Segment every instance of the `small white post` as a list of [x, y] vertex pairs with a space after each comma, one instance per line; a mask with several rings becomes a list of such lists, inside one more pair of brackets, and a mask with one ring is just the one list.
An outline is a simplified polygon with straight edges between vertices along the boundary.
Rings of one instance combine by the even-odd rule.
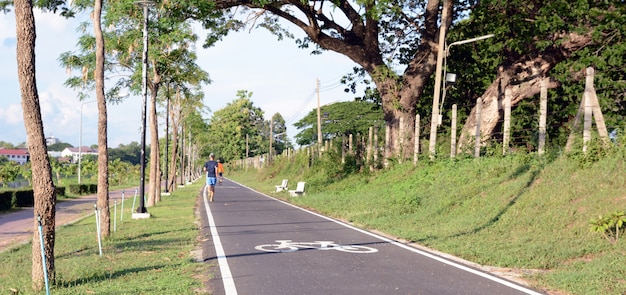
[[95, 213], [96, 220], [97, 238], [98, 242], [99, 252], [100, 257], [102, 257], [101, 235], [101, 234], [99, 210], [96, 203], [94, 203]]
[[115, 200], [114, 203], [114, 232], [116, 232], [116, 228], [117, 214], [117, 200]]

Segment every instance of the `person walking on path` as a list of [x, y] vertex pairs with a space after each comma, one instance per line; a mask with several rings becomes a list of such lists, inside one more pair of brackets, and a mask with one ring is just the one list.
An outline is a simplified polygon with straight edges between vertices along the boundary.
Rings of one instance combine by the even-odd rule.
[[218, 182], [219, 182], [220, 186], [221, 185], [223, 181], [223, 174], [224, 170], [223, 165], [223, 160], [218, 160], [217, 163], [217, 170], [219, 178]]
[[215, 156], [212, 152], [209, 156], [209, 160], [204, 164], [203, 171], [206, 172], [206, 183], [205, 188], [207, 191], [209, 202], [213, 202], [214, 196], [215, 185], [217, 181], [218, 169], [218, 164], [215, 160]]

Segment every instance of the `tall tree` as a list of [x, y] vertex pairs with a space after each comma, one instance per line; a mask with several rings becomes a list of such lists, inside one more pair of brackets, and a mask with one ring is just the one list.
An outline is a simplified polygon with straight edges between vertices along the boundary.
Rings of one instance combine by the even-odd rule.
[[[323, 140], [328, 140], [345, 135], [367, 134], [369, 127], [382, 124], [383, 120], [383, 112], [379, 105], [370, 102], [360, 101], [354, 101], [350, 102], [341, 102], [322, 106], [320, 111], [322, 115], [321, 123]], [[300, 145], [307, 145], [317, 142], [317, 110], [312, 110], [303, 118], [294, 124], [301, 131], [295, 136], [296, 142]]]
[[[150, 130], [150, 158], [148, 200], [148, 206], [154, 205], [155, 201], [160, 199], [160, 176], [157, 107], [161, 85], [166, 81], [180, 87], [186, 83], [197, 85], [209, 82], [208, 75], [195, 64], [196, 56], [193, 45], [197, 39], [189, 23], [172, 12], [169, 2], [164, 2], [149, 10], [155, 12], [150, 14], [148, 57], [149, 70], [148, 88], [150, 92], [149, 126]], [[144, 17], [141, 7], [133, 4], [129, 1], [114, 1], [107, 4], [103, 24], [106, 29], [104, 35], [107, 45], [108, 69], [122, 74], [109, 90], [109, 99], [117, 99], [118, 94], [128, 87], [134, 92], [141, 92], [141, 68], [142, 64], [141, 53], [143, 37], [138, 29]], [[65, 83], [70, 86], [84, 89], [93, 87], [93, 79], [90, 75], [93, 64], [93, 37], [84, 35], [79, 42], [80, 52], [76, 54], [72, 53], [64, 53], [61, 57], [62, 63], [67, 66], [81, 69], [82, 76], [72, 77]]]
[[227, 161], [244, 158], [246, 155], [246, 145], [248, 148], [248, 156], [255, 156], [263, 153], [263, 147], [267, 152], [267, 143], [265, 145], [262, 137], [263, 115], [263, 111], [254, 105], [250, 98], [252, 93], [241, 89], [237, 94], [238, 98], [229, 103], [223, 108], [215, 112], [210, 120], [207, 132], [208, 144], [205, 151], [212, 152]]
[[[174, 77], [181, 76], [167, 82], [166, 88], [175, 88], [175, 93], [173, 99], [170, 99], [170, 110], [169, 112], [172, 136], [170, 145], [171, 147], [170, 158], [168, 170], [169, 175], [167, 185], [170, 191], [175, 190], [176, 175], [182, 175], [182, 171], [179, 171], [179, 161], [184, 151], [179, 147], [182, 142], [183, 135], [181, 131], [189, 116], [195, 113], [201, 113], [203, 107], [202, 102], [204, 95], [199, 85], [204, 81], [209, 81], [204, 72], [200, 70], [196, 75], [192, 71], [184, 73], [176, 73]], [[168, 96], [168, 91], [164, 94]], [[193, 79], [195, 76], [198, 80]]]
[[[56, 195], [54, 187], [51, 167], [48, 157], [36, 82], [35, 59], [35, 45], [36, 33], [32, 2], [28, 0], [14, 0], [16, 23], [18, 76], [22, 98], [22, 107], [33, 176], [32, 182], [34, 194], [34, 215], [32, 247], [32, 286], [34, 290], [42, 290], [44, 286], [44, 266], [48, 275], [47, 279], [54, 282], [55, 276], [54, 246], [55, 242], [55, 213]], [[38, 228], [39, 218], [42, 225], [44, 249], [42, 253], [40, 243], [41, 241]], [[42, 262], [42, 254], [45, 256], [46, 266]]]
[[275, 113], [270, 120], [271, 120], [272, 131], [273, 141], [273, 154], [279, 155], [288, 148], [292, 148], [292, 144], [286, 136], [287, 130], [286, 122], [280, 113]]
[[105, 42], [101, 25], [101, 19], [103, 4], [103, 0], [95, 0], [93, 13], [94, 33], [96, 44], [96, 48], [95, 57], [96, 61], [95, 68], [95, 87], [98, 110], [98, 171], [97, 206], [100, 210], [100, 216], [99, 220], [101, 233], [105, 237], [110, 237], [110, 219], [109, 196], [109, 178], [108, 155], [107, 113], [107, 108], [105, 94], [104, 76], [105, 74]]
[[[439, 25], [449, 26], [457, 14], [464, 14], [471, 1], [444, 1], [442, 6], [440, 0], [412, 1], [381, 0], [347, 1], [349, 0], [303, 2], [299, 0], [214, 0], [215, 9], [225, 9], [238, 6], [252, 8], [250, 21], [273, 32], [281, 39], [293, 35], [278, 20], [286, 21], [302, 31], [306, 36], [297, 40], [299, 47], [304, 48], [316, 45], [316, 53], [326, 50], [334, 51], [351, 59], [368, 73], [374, 82], [382, 100], [385, 122], [391, 129], [392, 143], [403, 142], [408, 145], [403, 148], [392, 144], [391, 149], [395, 154], [403, 150], [407, 156], [412, 154], [413, 131], [400, 135], [400, 121], [406, 125], [403, 129], [408, 131], [413, 130], [417, 105], [432, 74], [435, 70], [438, 45]], [[181, 9], [193, 18], [207, 20], [206, 14], [197, 13], [211, 7], [197, 7], [188, 5]], [[214, 30], [213, 23], [204, 26], [218, 34], [224, 30]], [[400, 136], [406, 136], [407, 140], [395, 141]], [[214, 41], [215, 37], [211, 35], [208, 42]], [[229, 18], [233, 20], [236, 14], [232, 13]], [[456, 2], [456, 10], [453, 10], [453, 2]], [[401, 68], [400, 72], [395, 72], [396, 68]]]

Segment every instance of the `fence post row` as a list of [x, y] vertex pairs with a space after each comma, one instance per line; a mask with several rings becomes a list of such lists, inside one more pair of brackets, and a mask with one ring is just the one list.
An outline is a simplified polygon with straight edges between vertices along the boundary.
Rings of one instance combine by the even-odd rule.
[[[587, 145], [591, 138], [591, 129], [594, 119], [597, 126], [599, 136], [605, 144], [609, 142], [608, 133], [594, 86], [594, 70], [591, 66], [586, 69], [585, 89], [564, 150], [570, 151], [581, 121], [583, 121], [583, 152], [587, 152]], [[375, 169], [379, 159], [379, 152], [383, 157], [383, 167], [388, 168], [390, 158], [396, 155], [401, 163], [405, 155], [404, 145], [409, 136], [404, 125], [405, 118], [401, 117], [399, 121], [399, 134], [393, 138], [395, 146], [400, 146], [399, 154], [392, 155], [390, 150], [392, 137], [389, 123], [385, 124], [385, 135], [383, 149], [379, 151], [378, 126], [369, 127], [367, 140], [364, 136], [356, 138], [364, 144], [359, 146], [366, 145], [364, 163], [368, 163], [370, 170]], [[547, 130], [547, 91], [549, 79], [545, 78], [541, 81], [539, 117], [538, 144], [538, 154], [541, 155], [545, 153]], [[504, 92], [503, 107], [504, 111], [503, 126], [502, 154], [506, 155], [510, 151], [511, 131], [511, 111], [512, 91], [509, 87]], [[482, 111], [483, 103], [482, 98], [477, 98], [475, 112], [475, 133], [474, 158], [480, 157], [480, 151], [482, 143], [481, 131]], [[453, 103], [451, 114], [451, 136], [450, 157], [455, 158], [457, 150], [457, 105]], [[417, 164], [420, 151], [420, 115], [416, 113], [415, 123], [413, 163]], [[341, 139], [341, 147], [342, 163], [345, 163], [345, 157], [347, 153], [355, 154], [353, 136], [349, 134], [347, 140], [344, 134]], [[329, 140], [323, 145], [310, 146], [305, 149], [310, 160], [314, 160], [316, 147], [319, 154], [333, 149], [333, 141]], [[241, 166], [258, 168], [266, 163], [261, 163], [262, 155], [240, 160]], [[295, 150], [287, 149], [287, 158], [292, 159]], [[356, 154], [363, 155], [362, 151]]]

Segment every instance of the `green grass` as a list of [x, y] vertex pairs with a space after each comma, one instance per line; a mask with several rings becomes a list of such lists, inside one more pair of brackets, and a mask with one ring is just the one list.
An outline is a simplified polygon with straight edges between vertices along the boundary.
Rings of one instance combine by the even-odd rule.
[[[118, 210], [117, 232], [113, 232], [113, 219], [111, 226], [111, 237], [103, 241], [103, 257], [99, 256], [94, 215], [57, 231], [55, 250], [56, 281], [51, 287], [51, 294], [206, 294], [203, 282], [208, 279], [208, 266], [204, 263], [196, 263], [192, 253], [198, 245], [197, 239], [199, 233], [195, 218], [195, 203], [202, 183], [199, 181], [194, 184], [178, 190], [170, 196], [163, 196], [161, 201], [156, 206], [148, 208], [152, 218], [135, 220], [131, 218], [132, 197], [125, 202], [124, 220], [120, 222], [121, 214]], [[9, 288], [19, 290], [20, 294], [33, 294], [31, 287], [31, 245], [29, 244], [0, 254], [0, 293], [7, 295]], [[110, 218], [114, 217], [113, 207]]]
[[[454, 160], [420, 161], [416, 168], [411, 163], [393, 164], [389, 169], [356, 173], [350, 161], [344, 167], [333, 157], [314, 162], [309, 168], [309, 161], [300, 155], [290, 161], [279, 157], [275, 165], [261, 170], [229, 171], [228, 177], [268, 194], [318, 212], [349, 222], [366, 229], [375, 230], [463, 258], [483, 265], [507, 268], [526, 273], [526, 280], [539, 290], [559, 292], [554, 294], [622, 294], [626, 289], [626, 245], [623, 239], [612, 245], [590, 229], [589, 221], [602, 215], [626, 209], [626, 151], [614, 151], [604, 157], [591, 160], [578, 155], [554, 157], [523, 154], [478, 159], [464, 158]], [[131, 220], [127, 214], [112, 237], [104, 241], [104, 256], [99, 258], [93, 216], [58, 231], [55, 250], [57, 279], [52, 289], [52, 294], [193, 294], [204, 293], [203, 281], [207, 280], [209, 265], [194, 262], [190, 254], [198, 244], [198, 231], [194, 214], [195, 201], [201, 185], [200, 181], [194, 185], [181, 189], [148, 210], [153, 216], [148, 220]], [[0, 255], [0, 293], [6, 293], [9, 288], [17, 289], [22, 294], [30, 294], [30, 244]], [[298, 181], [307, 181], [306, 196], [291, 198], [286, 192], [274, 193], [275, 187], [286, 177], [292, 190]], [[132, 207], [130, 198], [125, 208]]]
[[[376, 230], [484, 265], [525, 270], [531, 274], [525, 278], [534, 286], [543, 290], [559, 290], [572, 294], [622, 294], [626, 289], [626, 243], [621, 240], [613, 246], [596, 233], [591, 232], [589, 221], [599, 215], [626, 209], [626, 162], [623, 152], [617, 151], [594, 162], [579, 157], [520, 155], [474, 159], [445, 160], [436, 162], [422, 161], [415, 168], [411, 163], [397, 164], [390, 169], [376, 172], [342, 175], [340, 171], [321, 164], [307, 171], [302, 169], [298, 159], [292, 161], [299, 169], [290, 166], [289, 161], [279, 158], [276, 165], [259, 171], [239, 171], [229, 176], [258, 190], [298, 205], [354, 224], [365, 229]], [[289, 198], [287, 193], [275, 193], [273, 187], [286, 177], [292, 189], [297, 181], [307, 181], [306, 197]]]

